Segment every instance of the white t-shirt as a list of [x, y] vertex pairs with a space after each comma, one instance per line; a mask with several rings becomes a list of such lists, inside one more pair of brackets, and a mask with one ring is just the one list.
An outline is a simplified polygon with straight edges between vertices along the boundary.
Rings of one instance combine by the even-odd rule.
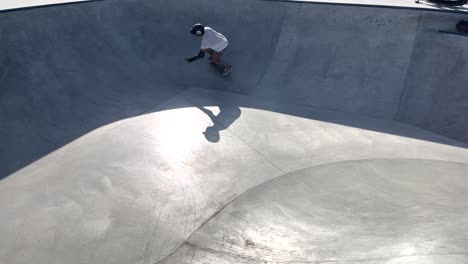
[[228, 45], [228, 41], [226, 37], [220, 33], [216, 32], [216, 31], [209, 27], [205, 27], [205, 33], [204, 33], [201, 45], [201, 49], [207, 49], [209, 48], [215, 50], [213, 51], [219, 52], [225, 49]]

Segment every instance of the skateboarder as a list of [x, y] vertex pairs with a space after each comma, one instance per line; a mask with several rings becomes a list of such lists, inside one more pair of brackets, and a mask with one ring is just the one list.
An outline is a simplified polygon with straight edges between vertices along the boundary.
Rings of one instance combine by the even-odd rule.
[[202, 38], [201, 48], [198, 54], [185, 60], [190, 63], [196, 60], [200, 59], [204, 57], [207, 52], [210, 56], [210, 62], [217, 66], [223, 70], [223, 75], [229, 74], [232, 69], [232, 66], [222, 61], [221, 58], [228, 46], [228, 41], [225, 36], [209, 27], [205, 27], [201, 24], [197, 23], [190, 30], [191, 34], [195, 35]]

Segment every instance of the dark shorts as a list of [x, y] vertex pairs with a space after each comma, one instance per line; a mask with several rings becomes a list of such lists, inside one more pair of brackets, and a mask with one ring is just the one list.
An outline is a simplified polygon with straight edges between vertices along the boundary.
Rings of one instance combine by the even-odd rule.
[[219, 52], [217, 52], [211, 49], [210, 49], [206, 52], [211, 56], [210, 59], [211, 61], [215, 62], [220, 61], [222, 56], [227, 49], [226, 47], [225, 49]]

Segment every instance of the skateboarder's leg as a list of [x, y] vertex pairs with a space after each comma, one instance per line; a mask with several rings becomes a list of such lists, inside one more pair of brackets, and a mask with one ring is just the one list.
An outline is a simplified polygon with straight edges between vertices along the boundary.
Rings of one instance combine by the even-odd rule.
[[232, 66], [222, 61], [221, 58], [224, 53], [224, 49], [223, 51], [217, 52], [213, 51], [211, 55], [211, 61], [218, 66], [223, 68], [228, 69], [232, 68]]
[[212, 58], [214, 50], [210, 49], [206, 49], [205, 52], [209, 54], [210, 56], [208, 60], [211, 62], [212, 60]]

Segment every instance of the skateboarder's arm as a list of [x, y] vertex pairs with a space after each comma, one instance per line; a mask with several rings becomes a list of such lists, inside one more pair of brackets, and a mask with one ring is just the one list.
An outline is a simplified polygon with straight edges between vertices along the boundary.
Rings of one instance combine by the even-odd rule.
[[199, 59], [203, 58], [205, 56], [205, 52], [204, 50], [200, 50], [198, 54], [192, 57], [184, 59], [188, 62], [192, 62]]

